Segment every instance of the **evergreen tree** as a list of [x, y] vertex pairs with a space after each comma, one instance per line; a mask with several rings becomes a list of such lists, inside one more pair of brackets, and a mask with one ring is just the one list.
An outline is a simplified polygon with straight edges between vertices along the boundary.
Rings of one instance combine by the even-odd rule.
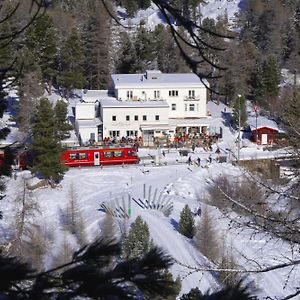
[[157, 25], [153, 34], [153, 38], [157, 68], [163, 72], [168, 73], [180, 73], [189, 72], [189, 68], [187, 66], [185, 62], [182, 58], [178, 49], [175, 44], [174, 39], [173, 39], [169, 28], [162, 25]]
[[64, 165], [60, 162], [61, 146], [57, 134], [54, 113], [54, 111], [51, 104], [47, 98], [42, 98], [38, 104], [33, 127], [33, 135], [32, 150], [34, 154], [34, 165], [32, 169], [33, 172], [40, 173], [46, 179], [51, 179], [55, 181], [59, 181], [63, 176], [64, 172], [66, 169]]
[[123, 243], [122, 250], [122, 254], [124, 258], [129, 259], [138, 258], [142, 256], [151, 249], [152, 245], [152, 241], [150, 238], [150, 234], [148, 226], [146, 222], [145, 223], [139, 215], [134, 222], [132, 224], [128, 235], [125, 239]]
[[263, 65], [263, 83], [265, 96], [270, 97], [277, 97], [279, 93], [280, 73], [278, 65], [276, 58], [272, 55], [267, 58]]
[[35, 60], [40, 67], [41, 68], [44, 80], [48, 83], [48, 91], [51, 95], [51, 88], [53, 80], [56, 74], [56, 66], [57, 48], [56, 41], [57, 39], [54, 26], [53, 21], [51, 17], [45, 14], [34, 22], [32, 26], [27, 30], [26, 35], [26, 44], [29, 50], [31, 50], [34, 55]]
[[58, 77], [58, 82], [63, 90], [63, 96], [68, 100], [71, 92], [74, 88], [83, 88], [85, 81], [83, 64], [84, 66], [84, 55], [83, 48], [80, 36], [77, 30], [73, 29], [71, 34], [65, 42], [61, 51], [61, 71]]
[[126, 10], [127, 13], [130, 18], [134, 17], [134, 16], [138, 10], [138, 4], [136, 0], [124, 0], [122, 4], [123, 4], [123, 6]]
[[162, 276], [164, 280], [165, 280], [168, 282], [173, 282], [173, 289], [169, 294], [166, 298], [166, 296], [162, 297], [163, 296], [151, 297], [152, 298], [145, 297], [146, 300], [176, 300], [181, 289], [181, 280], [179, 276], [178, 275], [175, 281], [174, 281], [172, 273], [168, 270], [165, 270], [165, 271]]
[[111, 18], [106, 13], [106, 11], [100, 3], [101, 2], [96, 2], [89, 12], [89, 17], [85, 26], [84, 34], [85, 66], [85, 71], [89, 89], [108, 89], [109, 75], [111, 72], [110, 67], [112, 59], [111, 58]]
[[134, 66], [132, 68], [134, 72], [144, 72], [152, 63], [155, 57], [153, 41], [153, 35], [145, 26], [145, 24], [141, 23], [137, 29], [136, 35], [134, 39], [134, 45], [136, 56], [136, 60]]
[[72, 130], [73, 126], [68, 122], [68, 118], [67, 116], [68, 112], [68, 108], [67, 104], [64, 101], [60, 100], [58, 100], [54, 108], [54, 113], [56, 128], [57, 136], [60, 141], [70, 137], [70, 132], [68, 131]]
[[202, 299], [202, 295], [203, 296], [199, 288], [198, 287], [191, 289], [187, 294], [183, 294], [180, 299], [181, 300], [198, 300]]
[[236, 125], [239, 125], [239, 114], [240, 116], [240, 123], [241, 127], [245, 126], [246, 125], [247, 117], [246, 105], [246, 101], [244, 96], [239, 96], [241, 97], [236, 97], [236, 101], [234, 103], [234, 109], [233, 116], [233, 120]]
[[185, 205], [185, 206], [181, 212], [180, 214], [179, 227], [179, 232], [185, 236], [192, 239], [195, 233], [195, 222], [193, 214], [188, 205]]
[[136, 56], [136, 52], [133, 43], [130, 38], [128, 34], [129, 33], [123, 32], [121, 35], [120, 43], [121, 45], [119, 53], [117, 57], [118, 57], [116, 65], [116, 71], [119, 73], [124, 74], [128, 73], [130, 74], [135, 72], [134, 68], [133, 67], [137, 59]]

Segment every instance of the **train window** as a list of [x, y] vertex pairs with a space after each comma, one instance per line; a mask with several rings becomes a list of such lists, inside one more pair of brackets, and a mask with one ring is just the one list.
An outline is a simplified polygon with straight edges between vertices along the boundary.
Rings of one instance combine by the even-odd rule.
[[79, 153], [79, 159], [86, 159], [87, 157], [87, 153]]
[[112, 151], [104, 151], [104, 156], [105, 158], [109, 158], [114, 157], [114, 152]]
[[69, 156], [70, 161], [71, 160], [75, 160], [76, 158], [76, 153], [70, 153]]
[[132, 150], [128, 150], [128, 156], [137, 156], [137, 155], [136, 151]]
[[114, 151], [114, 157], [123, 157], [124, 155], [124, 151]]

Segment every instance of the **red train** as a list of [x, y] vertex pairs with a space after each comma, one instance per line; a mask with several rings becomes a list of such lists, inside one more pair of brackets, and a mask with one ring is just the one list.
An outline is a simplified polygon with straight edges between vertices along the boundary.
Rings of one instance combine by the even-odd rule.
[[139, 159], [137, 153], [136, 148], [132, 147], [116, 147], [114, 148], [83, 148], [69, 149], [64, 151], [61, 156], [61, 160], [65, 165], [70, 167], [87, 166], [94, 166], [118, 164], [131, 164], [138, 163]]

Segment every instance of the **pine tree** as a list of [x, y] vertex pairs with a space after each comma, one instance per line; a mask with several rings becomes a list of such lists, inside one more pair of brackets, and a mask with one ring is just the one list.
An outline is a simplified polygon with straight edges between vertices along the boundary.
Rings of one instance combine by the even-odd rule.
[[203, 296], [199, 288], [197, 287], [192, 289], [187, 293], [182, 295], [180, 299], [181, 300], [198, 300], [202, 299], [202, 295]]
[[169, 293], [168, 297], [166, 297], [158, 296], [153, 298], [153, 295], [151, 298], [147, 297], [145, 297], [145, 300], [176, 300], [181, 289], [181, 280], [179, 276], [178, 275], [174, 282], [172, 273], [168, 270], [165, 270], [165, 271], [162, 276], [163, 280], [166, 280], [166, 282], [172, 282], [174, 283], [172, 292], [169, 292]]
[[275, 57], [271, 55], [267, 59], [264, 63], [263, 66], [263, 84], [264, 88], [265, 96], [270, 97], [277, 97], [279, 93], [280, 74], [277, 61]]
[[84, 55], [82, 43], [80, 36], [77, 30], [73, 29], [71, 34], [65, 42], [61, 51], [61, 71], [58, 77], [58, 82], [63, 90], [63, 96], [68, 100], [71, 92], [74, 88], [81, 88], [85, 85], [84, 70], [83, 66], [84, 64]]
[[32, 170], [33, 172], [42, 174], [45, 179], [51, 179], [55, 181], [59, 181], [63, 176], [64, 172], [66, 169], [64, 165], [60, 162], [61, 146], [57, 134], [53, 108], [52, 108], [51, 104], [47, 98], [42, 98], [39, 103], [35, 117], [33, 128], [33, 137], [32, 150], [34, 154], [34, 165]]
[[89, 89], [107, 89], [109, 80], [110, 66], [112, 61], [111, 56], [111, 18], [107, 14], [103, 6], [100, 2], [96, 2], [89, 12], [89, 17], [85, 26], [84, 35], [83, 33], [85, 56], [85, 71]]
[[240, 124], [241, 126], [245, 126], [247, 120], [246, 101], [244, 96], [238, 96], [240, 97], [236, 97], [236, 101], [234, 102], [234, 106], [233, 119], [236, 125], [239, 125], [239, 113], [240, 115]]
[[48, 91], [51, 95], [51, 89], [52, 83], [57, 71], [56, 66], [57, 48], [56, 41], [57, 39], [54, 26], [53, 21], [51, 17], [45, 14], [34, 22], [32, 26], [30, 26], [26, 33], [26, 39], [25, 39], [27, 47], [31, 50], [34, 55], [35, 59], [37, 63], [41, 68], [44, 80], [48, 83]]
[[70, 137], [70, 129], [71, 131], [73, 127], [69, 122], [68, 124], [68, 119], [67, 115], [68, 111], [68, 107], [66, 103], [64, 101], [60, 100], [58, 101], [57, 101], [55, 106], [54, 109], [54, 114], [56, 127], [57, 135], [58, 139], [61, 141]]
[[146, 222], [145, 223], [139, 215], [134, 222], [132, 224], [127, 237], [125, 239], [123, 243], [122, 250], [122, 254], [125, 259], [137, 258], [141, 257], [145, 253], [149, 251], [152, 246], [152, 242], [150, 238], [150, 234], [148, 226]]
[[116, 64], [116, 71], [119, 73], [124, 74], [128, 73], [130, 74], [135, 72], [134, 68], [133, 67], [136, 61], [136, 52], [133, 43], [130, 38], [128, 34], [129, 33], [123, 32], [121, 35], [120, 43], [121, 45]]
[[126, 10], [127, 13], [130, 18], [134, 17], [134, 16], [138, 10], [138, 5], [136, 0], [124, 0], [123, 2], [123, 6]]
[[155, 57], [153, 41], [153, 36], [152, 32], [149, 31], [142, 22], [141, 23], [137, 29], [136, 35], [134, 39], [134, 45], [136, 56], [136, 60], [134, 66], [132, 68], [134, 72], [143, 72], [150, 66], [153, 61]]
[[193, 214], [188, 205], [185, 205], [185, 206], [181, 212], [180, 214], [179, 227], [179, 232], [185, 236], [192, 239], [195, 233], [195, 222]]

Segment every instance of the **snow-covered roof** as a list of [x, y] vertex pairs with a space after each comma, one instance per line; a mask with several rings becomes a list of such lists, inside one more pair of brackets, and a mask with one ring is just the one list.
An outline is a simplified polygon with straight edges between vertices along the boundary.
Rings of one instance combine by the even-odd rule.
[[256, 117], [255, 117], [251, 116], [253, 117], [248, 117], [247, 122], [250, 127], [251, 131], [256, 130], [256, 128], [259, 129], [266, 127], [272, 129], [279, 131], [279, 130], [278, 126], [276, 122], [267, 118], [263, 116], [258, 116], [257, 119], [257, 125], [256, 122]]
[[93, 103], [102, 98], [110, 97], [108, 95], [108, 90], [84, 90], [81, 95], [81, 97], [84, 102], [88, 102]]
[[[141, 73], [137, 74], [113, 74], [111, 75], [114, 85], [116, 89], [129, 87], [132, 88], [150, 88], [165, 87], [167, 88], [172, 87], [176, 88], [181, 87], [205, 87], [198, 76], [193, 73], [162, 73], [156, 70], [146, 71], [146, 74]], [[153, 76], [154, 74], [158, 75], [154, 79]], [[209, 85], [207, 81], [204, 82]]]
[[100, 105], [104, 108], [117, 107], [126, 108], [130, 107], [131, 108], [135, 107], [136, 108], [154, 108], [152, 107], [159, 108], [168, 108], [169, 106], [166, 101], [120, 101], [115, 98], [104, 98], [100, 100]]

